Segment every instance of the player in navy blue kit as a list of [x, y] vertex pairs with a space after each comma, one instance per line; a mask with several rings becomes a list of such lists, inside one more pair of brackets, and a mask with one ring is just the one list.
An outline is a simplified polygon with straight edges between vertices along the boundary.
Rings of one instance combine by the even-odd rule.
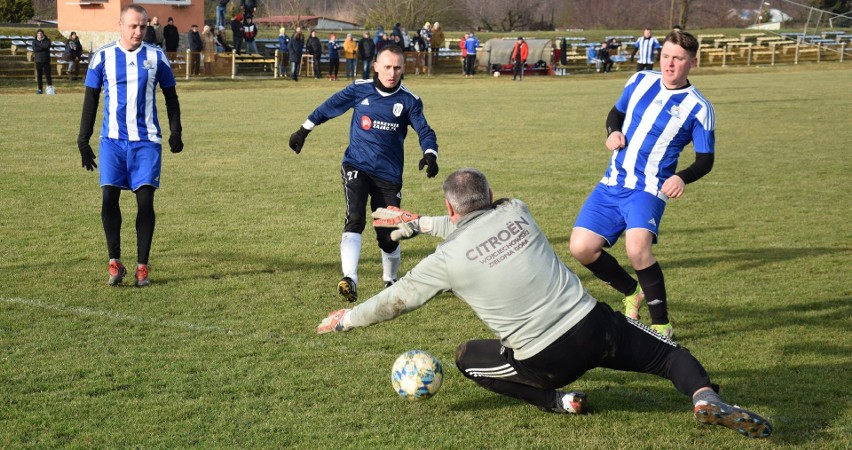
[[[673, 31], [667, 35], [661, 53], [661, 72], [645, 71], [635, 73], [627, 83], [621, 96], [610, 112], [606, 122], [607, 134], [606, 147], [613, 152], [606, 173], [584, 204], [576, 220], [570, 239], [570, 249], [573, 256], [596, 276], [624, 294], [625, 315], [638, 320], [642, 299], [648, 306], [653, 330], [672, 338], [673, 329], [668, 317], [666, 292], [662, 269], [652, 253], [652, 244], [656, 243], [661, 220], [668, 198], [681, 198], [686, 184], [696, 181], [711, 171], [714, 163], [715, 135], [715, 115], [713, 107], [688, 80], [689, 69], [695, 65], [699, 45], [695, 37], [685, 32]], [[637, 275], [637, 283], [603, 247], [611, 247], [626, 230], [625, 246], [628, 258]], [[679, 155], [691, 141], [694, 147], [695, 161], [687, 168], [676, 172]]]
[[89, 143], [96, 117], [101, 89], [105, 89], [104, 116], [100, 139], [100, 183], [102, 190], [102, 220], [110, 259], [108, 284], [113, 286], [121, 283], [127, 271], [121, 262], [120, 235], [122, 218], [119, 201], [121, 190], [129, 189], [136, 194], [138, 211], [136, 220], [137, 242], [137, 265], [134, 284], [141, 287], [150, 285], [148, 262], [155, 224], [154, 191], [159, 187], [161, 166], [162, 138], [157, 115], [155, 94], [158, 83], [165, 98], [170, 128], [169, 144], [172, 152], [177, 153], [183, 150], [180, 108], [176, 91], [176, 82], [167, 58], [160, 48], [143, 42], [148, 22], [147, 11], [137, 4], [130, 4], [122, 9], [120, 17], [120, 39], [99, 49], [93, 54], [86, 77], [86, 89], [77, 143], [84, 169], [91, 171], [98, 167], [94, 161], [95, 155]]
[[[419, 163], [419, 170], [426, 168], [427, 177], [432, 178], [438, 174], [439, 168], [437, 162], [438, 146], [435, 134], [424, 117], [422, 101], [401, 83], [404, 70], [404, 57], [402, 49], [395, 45], [387, 45], [380, 50], [373, 65], [375, 74], [374, 80], [358, 80], [331, 97], [310, 114], [300, 129], [291, 135], [288, 146], [299, 154], [307, 136], [315, 127], [352, 109], [349, 145], [344, 154], [341, 169], [346, 205], [346, 215], [340, 247], [343, 277], [338, 284], [338, 291], [347, 301], [357, 301], [358, 265], [362, 243], [362, 233], [365, 227], [367, 200], [369, 196], [371, 210], [389, 206], [400, 207], [404, 156], [404, 143], [409, 125], [417, 132], [423, 155]], [[382, 253], [383, 279], [386, 287], [396, 281], [400, 262], [400, 246], [390, 238], [391, 230], [376, 229], [377, 240]]]

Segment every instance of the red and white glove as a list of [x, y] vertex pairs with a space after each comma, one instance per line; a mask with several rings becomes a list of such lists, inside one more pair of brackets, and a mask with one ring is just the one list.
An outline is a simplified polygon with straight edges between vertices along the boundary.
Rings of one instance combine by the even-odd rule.
[[[428, 232], [431, 227], [431, 218], [427, 217], [422, 217], [418, 214], [400, 209], [394, 206], [389, 206], [386, 208], [379, 208], [371, 214], [374, 220], [372, 226], [383, 228], [396, 228], [391, 234], [392, 241], [398, 241], [411, 238], [423, 232]], [[425, 228], [424, 225], [430, 225]]]
[[355, 328], [349, 324], [348, 316], [352, 309], [341, 309], [332, 312], [325, 318], [324, 318], [315, 331], [319, 334], [323, 334], [331, 332], [344, 332]]

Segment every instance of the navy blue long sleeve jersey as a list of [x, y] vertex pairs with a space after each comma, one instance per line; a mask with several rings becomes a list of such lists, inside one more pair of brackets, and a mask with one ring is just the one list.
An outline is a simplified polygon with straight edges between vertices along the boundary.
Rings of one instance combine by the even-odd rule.
[[434, 153], [437, 157], [438, 147], [435, 133], [428, 124], [424, 115], [422, 100], [407, 89], [402, 83], [391, 93], [379, 91], [372, 80], [358, 80], [331, 97], [311, 113], [303, 126], [309, 130], [352, 109], [353, 113], [350, 131], [350, 142], [344, 154], [343, 162], [380, 179], [401, 184], [404, 159], [404, 142], [410, 125], [417, 133], [422, 153]]

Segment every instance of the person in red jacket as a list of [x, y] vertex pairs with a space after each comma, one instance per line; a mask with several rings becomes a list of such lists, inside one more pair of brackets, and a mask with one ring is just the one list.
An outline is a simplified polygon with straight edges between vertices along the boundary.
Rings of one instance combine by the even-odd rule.
[[528, 57], [528, 46], [523, 37], [519, 37], [512, 51], [511, 61], [513, 64], [513, 82], [517, 78], [520, 82], [523, 80], [524, 66]]
[[467, 53], [465, 42], [469, 36], [469, 33], [465, 33], [463, 37], [461, 39], [459, 43], [459, 47], [461, 51], [461, 60], [463, 67], [463, 74], [465, 73], [464, 70]]

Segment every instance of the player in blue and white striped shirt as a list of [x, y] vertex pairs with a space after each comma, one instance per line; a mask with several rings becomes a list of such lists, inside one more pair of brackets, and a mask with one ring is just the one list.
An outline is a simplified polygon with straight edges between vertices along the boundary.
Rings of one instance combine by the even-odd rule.
[[[571, 235], [570, 248], [572, 255], [601, 279], [625, 294], [625, 315], [638, 319], [642, 299], [646, 299], [654, 330], [670, 337], [674, 333], [667, 314], [666, 292], [662, 270], [652, 253], [652, 244], [656, 243], [660, 223], [668, 198], [678, 198], [683, 194], [685, 184], [692, 183], [708, 173], [713, 168], [715, 141], [715, 114], [712, 106], [688, 80], [689, 69], [697, 63], [698, 40], [686, 32], [673, 31], [666, 37], [661, 53], [661, 72], [643, 71], [633, 75], [607, 118], [607, 148], [613, 152], [605, 175], [586, 201], [577, 218]], [[612, 246], [626, 229], [626, 253], [638, 277], [637, 283], [604, 248]], [[691, 141], [696, 155], [695, 162], [684, 170], [676, 171], [679, 155]]]
[[122, 9], [119, 23], [120, 39], [97, 50], [92, 57], [86, 79], [86, 90], [78, 140], [83, 167], [92, 172], [97, 166], [94, 153], [89, 143], [94, 128], [101, 89], [105, 92], [104, 116], [100, 139], [100, 184], [102, 188], [102, 219], [110, 259], [108, 285], [119, 285], [127, 271], [121, 262], [120, 235], [122, 218], [119, 203], [121, 190], [128, 189], [136, 194], [138, 210], [136, 223], [138, 252], [135, 282], [137, 286], [149, 286], [148, 263], [155, 222], [153, 203], [155, 190], [159, 187], [161, 166], [162, 137], [156, 110], [156, 86], [160, 85], [165, 99], [170, 128], [169, 146], [172, 152], [177, 153], [183, 150], [180, 108], [175, 88], [176, 82], [166, 56], [159, 48], [142, 42], [148, 23], [148, 16], [144, 8], [136, 4], [130, 4]]
[[630, 57], [632, 61], [638, 51], [639, 55], [637, 66], [637, 72], [645, 70], [653, 70], [653, 67], [655, 59], [654, 52], [662, 47], [656, 38], [652, 37], [650, 28], [645, 28], [642, 36], [635, 43], [633, 52]]

